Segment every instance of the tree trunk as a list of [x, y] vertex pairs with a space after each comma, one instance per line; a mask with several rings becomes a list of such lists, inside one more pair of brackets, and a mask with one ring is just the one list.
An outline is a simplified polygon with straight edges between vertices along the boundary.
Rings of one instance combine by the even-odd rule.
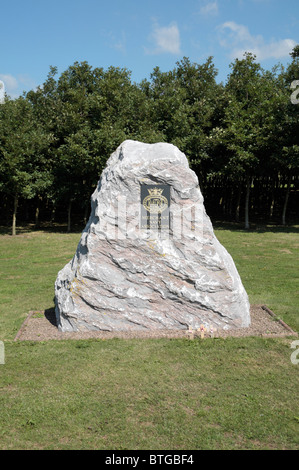
[[86, 226], [88, 219], [90, 207], [90, 205], [88, 202], [85, 207], [84, 214], [84, 223]]
[[15, 236], [16, 234], [16, 219], [18, 203], [18, 194], [15, 194], [14, 199], [13, 217], [12, 222], [12, 236]]
[[275, 202], [274, 191], [273, 189], [271, 195], [272, 195], [271, 200], [270, 211], [269, 215], [271, 220], [273, 218], [274, 206]]
[[282, 217], [282, 225], [285, 225], [286, 223], [286, 213], [288, 202], [290, 192], [291, 180], [291, 176], [288, 177], [287, 188], [285, 198], [285, 200], [283, 208]]
[[51, 212], [51, 217], [50, 221], [51, 225], [53, 225], [55, 221], [56, 207], [57, 206], [53, 206]]
[[69, 233], [71, 230], [71, 211], [72, 205], [72, 201], [70, 198], [68, 208], [68, 219], [67, 232]]
[[249, 229], [250, 228], [249, 221], [249, 202], [250, 196], [251, 180], [250, 176], [247, 176], [246, 181], [246, 188], [245, 207], [245, 229]]
[[241, 186], [239, 186], [238, 191], [236, 207], [235, 214], [235, 218], [236, 222], [239, 222], [240, 206], [241, 197], [242, 193]]
[[269, 214], [271, 220], [273, 217], [275, 202], [275, 197], [276, 181], [273, 176], [273, 178], [271, 186], [271, 201]]
[[37, 202], [35, 213], [35, 228], [39, 228], [40, 224], [39, 216], [40, 212], [40, 204], [42, 199], [40, 195], [39, 197], [38, 195]]

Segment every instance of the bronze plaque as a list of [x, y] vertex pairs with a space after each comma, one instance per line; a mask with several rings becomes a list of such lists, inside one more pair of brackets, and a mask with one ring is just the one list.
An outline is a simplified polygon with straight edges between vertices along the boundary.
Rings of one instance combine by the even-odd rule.
[[170, 186], [165, 184], [149, 185], [142, 184], [141, 187], [141, 229], [162, 230], [169, 230], [169, 219], [170, 197]]

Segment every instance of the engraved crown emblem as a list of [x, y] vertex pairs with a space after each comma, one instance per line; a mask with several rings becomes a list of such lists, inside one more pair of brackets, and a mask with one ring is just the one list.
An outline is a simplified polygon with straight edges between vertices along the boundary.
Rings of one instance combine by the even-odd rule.
[[153, 188], [147, 188], [149, 195], [144, 198], [143, 202], [143, 206], [148, 212], [158, 214], [158, 213], [162, 213], [168, 206], [168, 201], [166, 197], [162, 195], [164, 188], [155, 187]]
[[152, 196], [161, 196], [163, 191], [163, 189], [155, 188], [151, 189], [148, 189], [149, 194]]

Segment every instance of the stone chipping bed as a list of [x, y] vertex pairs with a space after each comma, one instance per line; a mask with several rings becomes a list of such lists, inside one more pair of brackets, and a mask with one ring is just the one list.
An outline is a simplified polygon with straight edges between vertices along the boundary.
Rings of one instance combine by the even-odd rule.
[[[100, 339], [123, 338], [121, 339], [144, 338], [178, 338], [201, 339], [201, 332], [192, 330], [161, 330], [118, 332], [96, 331], [64, 332], [59, 331], [56, 325], [56, 321], [54, 309], [50, 309], [43, 311], [31, 311], [28, 315], [16, 336], [15, 341], [22, 341], [26, 340], [33, 341], [58, 340], [75, 339], [89, 339], [91, 338]], [[213, 334], [208, 331], [204, 332], [204, 339], [211, 336], [224, 338], [231, 337], [247, 337], [251, 336], [270, 337], [297, 336], [297, 333], [276, 316], [266, 305], [252, 305], [250, 309], [251, 317], [251, 323], [250, 327], [244, 328], [238, 328], [227, 330], [220, 330]]]

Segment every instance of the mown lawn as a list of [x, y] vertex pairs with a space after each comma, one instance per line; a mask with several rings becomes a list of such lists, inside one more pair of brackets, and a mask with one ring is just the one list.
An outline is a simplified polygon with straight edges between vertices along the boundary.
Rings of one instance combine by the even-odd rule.
[[[5, 364], [0, 365], [0, 449], [154, 449], [158, 450], [219, 449], [298, 449], [299, 437], [298, 377], [299, 365], [291, 363], [291, 343], [297, 338], [241, 338], [194, 340], [105, 340], [24, 342], [12, 341], [30, 310], [42, 310], [53, 306], [53, 286], [58, 272], [73, 255], [80, 237], [80, 233], [25, 231], [15, 237], [0, 235], [0, 339], [5, 345]], [[246, 232], [238, 229], [218, 226], [215, 233], [233, 256], [252, 303], [265, 304], [298, 332], [299, 281], [299, 228], [258, 230]]]

